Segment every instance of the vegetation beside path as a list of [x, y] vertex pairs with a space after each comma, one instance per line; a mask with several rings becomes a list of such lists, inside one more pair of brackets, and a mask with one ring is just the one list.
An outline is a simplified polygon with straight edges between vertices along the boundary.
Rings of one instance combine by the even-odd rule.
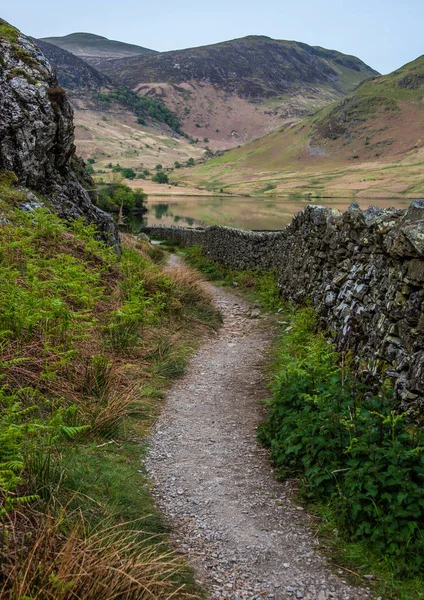
[[163, 251], [124, 235], [123, 258], [119, 261], [114, 250], [95, 240], [95, 229], [77, 221], [68, 225], [46, 210], [20, 211], [12, 206], [23, 201], [18, 190], [3, 182], [0, 191], [0, 209], [5, 218], [0, 225], [0, 502], [1, 531], [0, 562], [0, 596], [6, 600], [59, 599], [92, 600], [191, 597], [197, 593], [192, 573], [167, 545], [166, 528], [156, 510], [140, 460], [149, 428], [159, 410], [164, 390], [171, 380], [184, 374], [186, 360], [205, 330], [218, 327], [219, 317], [193, 271], [186, 268], [166, 269]]
[[268, 416], [259, 429], [259, 440], [269, 448], [277, 477], [295, 479], [302, 499], [312, 515], [323, 545], [344, 574], [363, 584], [364, 578], [381, 597], [401, 600], [423, 598], [424, 532], [424, 432], [408, 420], [407, 414], [398, 414], [393, 393], [387, 381], [378, 390], [359, 382], [354, 373], [354, 364], [351, 356], [338, 354], [329, 336], [319, 330], [313, 307], [294, 307], [280, 302], [275, 275], [268, 273], [233, 270], [203, 257], [200, 248], [184, 249], [187, 261], [213, 280], [249, 291], [264, 310], [278, 311], [280, 330], [271, 371], [271, 397], [265, 401]]

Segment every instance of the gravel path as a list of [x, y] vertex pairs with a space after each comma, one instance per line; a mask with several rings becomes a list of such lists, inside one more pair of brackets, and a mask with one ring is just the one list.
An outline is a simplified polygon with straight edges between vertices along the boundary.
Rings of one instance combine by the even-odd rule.
[[307, 513], [290, 500], [292, 487], [289, 482], [282, 483], [275, 480], [266, 451], [256, 444], [256, 427], [264, 416], [258, 400], [267, 396], [262, 368], [264, 354], [272, 337], [272, 329], [260, 318], [253, 318], [256, 314], [246, 302], [227, 291], [209, 286], [224, 316], [224, 325], [214, 338], [206, 342], [192, 360], [185, 378], [177, 382], [167, 396], [166, 406], [153, 431], [145, 466], [154, 482], [157, 501], [171, 523], [173, 540], [180, 551], [187, 554], [199, 580], [209, 591], [209, 598], [250, 599], [297, 599], [326, 600], [331, 598], [357, 600], [369, 597], [369, 591], [353, 588], [326, 566], [325, 559], [316, 552], [317, 542], [310, 531]]

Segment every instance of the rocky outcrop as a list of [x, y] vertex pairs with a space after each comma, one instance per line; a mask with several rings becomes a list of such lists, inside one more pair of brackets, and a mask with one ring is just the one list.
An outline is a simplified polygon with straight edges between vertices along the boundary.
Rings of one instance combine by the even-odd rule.
[[117, 229], [111, 217], [94, 206], [87, 191], [81, 183], [94, 187], [93, 181], [87, 179], [80, 162], [75, 155], [73, 113], [64, 90], [59, 86], [50, 64], [32, 41], [4, 21], [0, 20], [0, 170], [14, 172], [22, 186], [41, 195], [62, 218], [69, 219], [84, 217], [89, 223], [95, 223], [104, 238], [114, 245], [118, 243]]
[[312, 301], [324, 327], [333, 332], [339, 350], [353, 352], [362, 371], [372, 375], [384, 373], [393, 380], [403, 410], [413, 410], [422, 417], [424, 413], [424, 200], [415, 200], [408, 210], [384, 209], [372, 207], [363, 212], [355, 203], [344, 213], [321, 207], [311, 206], [297, 215], [285, 230], [278, 232], [249, 232], [222, 227], [212, 227], [204, 229], [164, 228], [143, 228], [153, 238], [177, 240], [183, 245], [200, 245], [205, 255], [236, 268], [272, 270], [278, 274], [278, 282], [283, 298], [299, 303], [308, 300]]

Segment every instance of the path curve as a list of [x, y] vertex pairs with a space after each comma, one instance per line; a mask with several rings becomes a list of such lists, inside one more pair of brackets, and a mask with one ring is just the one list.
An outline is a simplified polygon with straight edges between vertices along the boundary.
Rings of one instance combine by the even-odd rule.
[[154, 483], [157, 501], [171, 525], [173, 542], [181, 552], [186, 553], [199, 581], [209, 590], [209, 598], [248, 599], [273, 599], [358, 600], [370, 597], [368, 591], [351, 587], [327, 567], [324, 558], [316, 552], [318, 543], [308, 526], [308, 515], [290, 499], [292, 493], [290, 482], [276, 482], [266, 451], [256, 443], [256, 428], [265, 415], [257, 401], [267, 395], [262, 367], [266, 350], [272, 338], [270, 327], [265, 327], [263, 319], [250, 317], [252, 307], [246, 301], [223, 289], [207, 284], [223, 314], [224, 324], [216, 336], [206, 342], [192, 359], [186, 376], [175, 384], [167, 396], [166, 406], [154, 428], [145, 465]]

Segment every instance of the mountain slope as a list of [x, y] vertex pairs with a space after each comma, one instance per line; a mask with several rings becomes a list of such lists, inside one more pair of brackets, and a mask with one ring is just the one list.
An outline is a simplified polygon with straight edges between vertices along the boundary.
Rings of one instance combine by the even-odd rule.
[[140, 98], [133, 92], [119, 88], [106, 76], [77, 56], [59, 47], [40, 40], [34, 40], [56, 71], [59, 82], [67, 91], [74, 110], [76, 144], [79, 155], [86, 159], [96, 159], [95, 170], [103, 170], [107, 164], [119, 162], [124, 167], [152, 168], [159, 163], [166, 167], [171, 167], [176, 162], [183, 162], [192, 157], [196, 159], [201, 158], [204, 152], [203, 148], [194, 148], [185, 138], [177, 136], [171, 125], [178, 129], [176, 120], [166, 107], [155, 100]]
[[313, 116], [257, 140], [242, 148], [235, 149], [201, 167], [194, 169], [185, 177], [190, 184], [196, 183], [212, 189], [224, 187], [228, 190], [258, 193], [267, 189], [273, 194], [293, 194], [318, 197], [351, 195], [408, 196], [415, 197], [424, 195], [424, 180], [422, 168], [424, 156], [424, 56], [385, 76], [377, 77], [365, 82], [345, 98], [321, 110]]
[[208, 144], [213, 148], [229, 147], [243, 143], [279, 127], [283, 123], [313, 112], [319, 108], [343, 96], [367, 78], [375, 76], [376, 72], [358, 59], [335, 51], [291, 41], [274, 40], [263, 36], [249, 36], [244, 38], [202, 47], [108, 61], [98, 60], [96, 67], [115, 81], [137, 90], [140, 94], [159, 97], [178, 114], [185, 130], [194, 138], [208, 139]]
[[34, 39], [34, 41], [56, 71], [60, 84], [68, 90], [97, 90], [103, 87], [112, 85], [110, 79], [105, 75], [101, 73], [91, 66], [85, 61], [74, 54], [57, 46], [42, 40]]
[[228, 92], [237, 92], [241, 97], [254, 98], [270, 97], [289, 92], [298, 84], [327, 84], [342, 94], [350, 90], [360, 82], [377, 73], [357, 58], [334, 51], [299, 43], [273, 39], [263, 36], [248, 36], [243, 38], [207, 46], [174, 51], [126, 59], [104, 65], [102, 70], [130, 87], [135, 87], [140, 81], [147, 82], [159, 81], [177, 84], [193, 79], [217, 85]]
[[52, 44], [70, 52], [82, 58], [88, 62], [99, 59], [108, 60], [134, 56], [156, 52], [153, 50], [135, 45], [113, 40], [97, 35], [88, 33], [79, 32], [60, 37], [50, 37], [42, 38], [42, 41]]

